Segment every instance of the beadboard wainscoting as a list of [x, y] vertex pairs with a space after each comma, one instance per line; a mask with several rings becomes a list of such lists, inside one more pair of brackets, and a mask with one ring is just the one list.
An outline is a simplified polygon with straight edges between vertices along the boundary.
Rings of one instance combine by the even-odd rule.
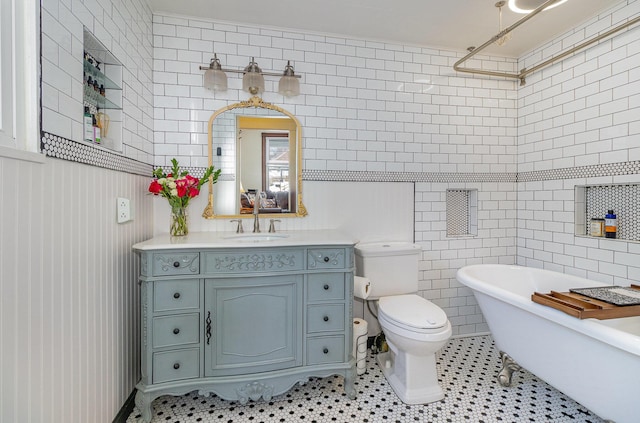
[[[39, 164], [0, 156], [0, 237], [2, 241], [0, 259], [0, 382], [0, 421], [5, 422], [26, 422], [104, 423], [111, 422], [133, 389], [140, 375], [139, 288], [136, 278], [140, 262], [130, 246], [152, 236], [152, 200], [146, 193], [149, 178], [51, 158]], [[131, 199], [133, 221], [116, 224], [116, 197]]]

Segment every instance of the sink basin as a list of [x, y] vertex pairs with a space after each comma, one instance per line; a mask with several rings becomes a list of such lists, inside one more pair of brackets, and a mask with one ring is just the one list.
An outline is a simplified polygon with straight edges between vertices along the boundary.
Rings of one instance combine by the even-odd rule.
[[238, 234], [230, 235], [223, 237], [223, 239], [232, 240], [238, 242], [265, 242], [281, 240], [288, 238], [289, 236], [288, 234], [266, 233], [248, 233], [246, 234]]

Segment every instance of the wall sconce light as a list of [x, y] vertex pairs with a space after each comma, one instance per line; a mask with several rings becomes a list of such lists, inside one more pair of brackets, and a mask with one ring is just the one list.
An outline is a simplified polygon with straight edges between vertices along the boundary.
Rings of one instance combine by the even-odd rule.
[[293, 67], [290, 63], [290, 61], [288, 61], [284, 71], [284, 73], [279, 82], [279, 87], [278, 92], [282, 95], [287, 97], [299, 95], [300, 91], [300, 87], [298, 79], [296, 79], [300, 77], [295, 75]]
[[264, 90], [264, 77], [261, 69], [254, 60], [252, 56], [250, 63], [244, 68], [244, 72], [242, 80], [242, 89], [247, 92], [251, 93], [253, 95], [261, 94]]
[[242, 89], [254, 95], [262, 93], [265, 87], [264, 80], [264, 76], [280, 76], [279, 87], [278, 92], [282, 95], [288, 97], [300, 95], [299, 75], [295, 75], [293, 67], [288, 60], [284, 73], [263, 72], [252, 56], [250, 63], [243, 70], [227, 69], [223, 69], [216, 53], [211, 60], [209, 66], [199, 66], [200, 70], [204, 70], [203, 86], [215, 92], [227, 90], [227, 79], [226, 72], [239, 73], [243, 73], [243, 78]]
[[[215, 91], [227, 91], [227, 77], [222, 68], [219, 59], [217, 58], [217, 54], [214, 53], [214, 58], [212, 58], [209, 67], [204, 69], [207, 69], [204, 75], [204, 79], [203, 84], [205, 88]], [[202, 70], [204, 68], [201, 65], [200, 69]]]

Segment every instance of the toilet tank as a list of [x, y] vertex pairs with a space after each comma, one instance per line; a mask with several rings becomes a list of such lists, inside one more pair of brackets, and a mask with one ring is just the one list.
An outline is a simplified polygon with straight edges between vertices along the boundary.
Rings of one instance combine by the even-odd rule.
[[355, 249], [356, 275], [368, 278], [371, 282], [369, 299], [377, 299], [384, 296], [416, 293], [418, 289], [418, 264], [422, 247], [416, 244], [405, 242], [381, 242], [377, 243], [356, 244]]

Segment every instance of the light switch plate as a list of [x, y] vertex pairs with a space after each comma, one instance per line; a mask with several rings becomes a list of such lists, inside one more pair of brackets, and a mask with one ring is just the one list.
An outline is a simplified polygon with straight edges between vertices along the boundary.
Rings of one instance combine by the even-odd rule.
[[117, 198], [117, 223], [124, 223], [131, 220], [130, 200], [126, 198]]

